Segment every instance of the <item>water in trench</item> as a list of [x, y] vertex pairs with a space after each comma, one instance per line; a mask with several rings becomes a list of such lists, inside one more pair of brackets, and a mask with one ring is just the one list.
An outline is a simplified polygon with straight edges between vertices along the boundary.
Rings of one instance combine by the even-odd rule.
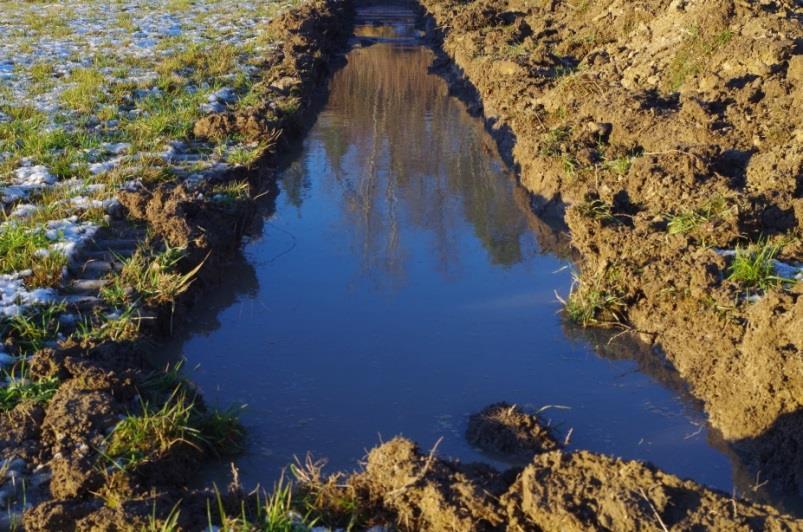
[[329, 459], [330, 469], [354, 469], [367, 448], [400, 433], [428, 448], [443, 436], [440, 453], [466, 460], [487, 460], [463, 439], [468, 414], [500, 399], [536, 409], [553, 405], [542, 412], [564, 435], [571, 430], [571, 446], [650, 461], [670, 472], [730, 491], [733, 482], [729, 459], [712, 445], [700, 409], [684, 396], [682, 384], [651, 353], [639, 361], [632, 352], [564, 324], [554, 292], [566, 293], [571, 283], [570, 263], [565, 254], [565, 239], [551, 231], [530, 212], [527, 197], [506, 170], [479, 119], [469, 116], [462, 103], [449, 95], [444, 80], [428, 72], [435, 54], [417, 40], [411, 12], [386, 8], [361, 11], [355, 45], [332, 81], [330, 95], [297, 159], [283, 172], [275, 214], [265, 221], [261, 236], [246, 244], [246, 263], [233, 266], [218, 296], [223, 302], [198, 315], [195, 329], [180, 347], [207, 402], [222, 407], [235, 403], [246, 404], [242, 418], [249, 434], [246, 454], [236, 459], [245, 484], [269, 484], [294, 457], [308, 452]]

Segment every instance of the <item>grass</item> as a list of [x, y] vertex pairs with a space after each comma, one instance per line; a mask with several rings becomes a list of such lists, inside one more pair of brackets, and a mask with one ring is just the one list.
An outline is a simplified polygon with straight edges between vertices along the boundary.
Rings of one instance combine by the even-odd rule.
[[151, 304], [159, 304], [170, 303], [187, 290], [202, 266], [203, 262], [185, 274], [178, 273], [176, 269], [179, 263], [184, 257], [184, 249], [167, 247], [164, 251], [152, 255], [146, 246], [137, 250], [131, 258], [124, 260], [121, 272], [111, 278], [111, 283], [102, 289], [100, 294], [103, 299], [114, 305], [121, 305], [141, 300]]
[[664, 87], [671, 91], [678, 91], [690, 77], [694, 77], [702, 73], [709, 57], [732, 39], [733, 33], [727, 29], [712, 35], [705, 33], [695, 26], [688, 30], [688, 36], [681, 45], [668, 67], [669, 76]]
[[240, 407], [231, 407], [226, 410], [213, 410], [202, 415], [197, 421], [197, 426], [209, 451], [216, 455], [234, 455], [244, 450], [245, 431], [239, 420]]
[[31, 268], [36, 260], [36, 254], [38, 250], [47, 248], [51, 242], [45, 235], [44, 230], [32, 228], [21, 223], [12, 222], [3, 224], [0, 228], [0, 273], [10, 273]]
[[70, 34], [69, 20], [72, 16], [71, 12], [56, 5], [38, 11], [26, 13], [22, 21], [27, 28], [41, 34], [44, 34], [52, 38], [63, 37]]
[[250, 187], [247, 181], [232, 181], [225, 183], [216, 185], [212, 188], [211, 197], [216, 201], [227, 203], [244, 200], [250, 198]]
[[700, 208], [683, 210], [676, 214], [669, 214], [667, 229], [670, 234], [684, 234], [692, 232], [704, 225], [710, 223], [723, 219], [730, 209], [724, 197], [718, 196], [707, 201]]
[[119, 422], [107, 438], [103, 455], [120, 469], [129, 470], [146, 462], [155, 460], [182, 444], [193, 448], [200, 452], [206, 452], [216, 455], [225, 455], [237, 452], [241, 449], [244, 431], [234, 410], [222, 411], [200, 411], [194, 401], [188, 398], [181, 387], [177, 387], [160, 408], [154, 408], [150, 403], [142, 401], [139, 413], [129, 415]]
[[61, 93], [61, 102], [69, 109], [83, 113], [88, 113], [92, 111], [99, 102], [104, 94], [105, 82], [105, 76], [97, 68], [85, 68], [74, 70], [66, 81], [71, 85]]
[[180, 501], [174, 505], [168, 515], [163, 519], [158, 519], [156, 516], [156, 508], [155, 503], [152, 511], [145, 529], [145, 532], [177, 532], [182, 529], [179, 527], [180, 509], [179, 510]]
[[624, 307], [624, 300], [619, 296], [603, 288], [598, 278], [588, 283], [581, 282], [579, 278], [575, 277], [567, 300], [559, 299], [563, 304], [566, 316], [572, 321], [584, 327], [595, 325], [612, 325], [624, 322], [621, 312]]
[[267, 148], [266, 144], [261, 143], [254, 146], [242, 145], [238, 145], [229, 150], [226, 155], [226, 161], [231, 164], [244, 166], [249, 168], [253, 166], [263, 154]]
[[169, 57], [158, 65], [156, 71], [164, 78], [191, 80], [201, 82], [227, 75], [234, 71], [240, 51], [232, 45], [222, 44], [212, 47], [202, 43], [190, 43], [186, 48]]
[[121, 126], [127, 139], [131, 141], [135, 151], [146, 151], [154, 149], [167, 140], [188, 138], [195, 122], [201, 115], [200, 104], [206, 101], [207, 95], [202, 90], [194, 93], [185, 93], [177, 94], [165, 93], [149, 96], [140, 101], [138, 107], [143, 110], [141, 116], [127, 121]]
[[296, 512], [293, 497], [293, 485], [282, 478], [274, 485], [271, 493], [257, 492], [254, 496], [253, 508], [248, 508], [245, 501], [242, 501], [239, 515], [233, 515], [227, 512], [220, 493], [216, 491], [216, 516], [213, 516], [212, 504], [208, 503], [207, 513], [210, 530], [216, 526], [228, 532], [252, 532], [256, 531], [269, 532], [298, 532], [308, 530], [315, 525], [315, 521], [308, 515], [304, 516]]
[[32, 354], [46, 346], [47, 343], [57, 338], [60, 327], [58, 317], [65, 309], [64, 304], [53, 304], [34, 307], [29, 313], [17, 315], [9, 319], [5, 333], [13, 340], [20, 354], [27, 355]]
[[184, 443], [199, 448], [200, 432], [191, 422], [193, 410], [193, 403], [186, 400], [183, 395], [175, 394], [159, 408], [155, 410], [150, 404], [142, 402], [140, 414], [126, 416], [117, 424], [107, 439], [103, 454], [119, 468], [126, 470], [163, 455], [179, 444]]
[[728, 269], [728, 280], [736, 282], [746, 289], [757, 290], [766, 290], [778, 287], [794, 281], [775, 274], [774, 259], [784, 246], [783, 242], [771, 243], [765, 240], [760, 240], [756, 243], [745, 247], [737, 246], [734, 257]]
[[335, 473], [324, 478], [322, 471], [325, 461], [315, 461], [308, 453], [303, 463], [297, 459], [295, 464], [291, 464], [291, 471], [298, 482], [298, 494], [305, 512], [309, 516], [314, 517], [315, 521], [331, 529], [360, 530], [367, 528], [367, 524], [359, 497], [354, 486], [342, 481], [343, 473]]
[[131, 305], [126, 308], [119, 314], [110, 316], [97, 314], [95, 316], [86, 318], [78, 324], [74, 337], [84, 345], [106, 341], [118, 342], [134, 340], [138, 337], [141, 319], [135, 306]]
[[190, 392], [189, 382], [184, 377], [182, 373], [184, 362], [182, 361], [171, 365], [169, 363], [164, 369], [155, 371], [147, 375], [143, 380], [140, 386], [141, 395], [151, 398], [160, 398], [169, 397], [178, 389], [185, 393]]
[[59, 386], [59, 380], [54, 377], [37, 380], [30, 379], [24, 367], [15, 373], [4, 372], [4, 377], [8, 383], [0, 387], [0, 411], [7, 411], [12, 409], [17, 405], [23, 402], [31, 402], [39, 404], [45, 403], [50, 400], [55, 393]]
[[619, 221], [613, 213], [611, 205], [608, 204], [600, 199], [588, 199], [577, 206], [578, 212], [585, 217], [600, 221], [614, 222], [618, 223]]

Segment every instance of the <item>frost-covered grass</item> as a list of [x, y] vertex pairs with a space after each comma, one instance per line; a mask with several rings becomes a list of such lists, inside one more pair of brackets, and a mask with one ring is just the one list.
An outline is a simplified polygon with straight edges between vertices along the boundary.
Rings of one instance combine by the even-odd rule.
[[[233, 138], [202, 142], [192, 138], [193, 123], [205, 115], [255, 103], [251, 88], [259, 78], [261, 64], [277, 49], [267, 30], [267, 22], [281, 12], [305, 0], [252, 0], [240, 3], [223, 0], [136, 0], [40, 2], [5, 0], [0, 9], [0, 261], [0, 322], [4, 338], [13, 332], [9, 323], [40, 318], [43, 306], [58, 304], [63, 298], [59, 292], [69, 266], [118, 206], [115, 197], [121, 187], [185, 178], [192, 184], [231, 165], [251, 165], [265, 147]], [[82, 339], [129, 338], [139, 327], [130, 292], [112, 283], [103, 300], [117, 309], [90, 320], [83, 316], [77, 335]], [[135, 288], [139, 296], [151, 299], [182, 292], [191, 280], [147, 263], [129, 262], [126, 274], [137, 282]], [[223, 201], [248, 192], [236, 186], [215, 193]], [[0, 365], [9, 365], [9, 355], [0, 349]]]

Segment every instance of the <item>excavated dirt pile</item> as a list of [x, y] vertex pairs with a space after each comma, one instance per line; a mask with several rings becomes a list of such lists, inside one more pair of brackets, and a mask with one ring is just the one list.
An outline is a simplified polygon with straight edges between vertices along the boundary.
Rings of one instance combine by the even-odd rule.
[[565, 2], [423, 0], [435, 36], [455, 66], [444, 60], [441, 68], [450, 79], [469, 86], [502, 150], [519, 171], [521, 182], [533, 195], [537, 210], [562, 214], [581, 259], [579, 281], [569, 298], [568, 315], [586, 325], [613, 325], [635, 329], [660, 355], [668, 358], [704, 405], [713, 425], [768, 483], [768, 489], [799, 494], [803, 485], [803, 463], [798, 450], [803, 442], [803, 288], [800, 265], [803, 260], [803, 128], [795, 110], [803, 106], [803, 9], [798, 2], [767, 0], [761, 2], [680, 0]]
[[[798, 530], [802, 523], [765, 506], [738, 501], [730, 496], [662, 472], [649, 465], [588, 452], [563, 452], [537, 418], [509, 405], [495, 404], [473, 416], [468, 435], [482, 433], [488, 449], [501, 456], [507, 448], [511, 457], [520, 458], [523, 446], [532, 449], [526, 465], [500, 473], [482, 464], [463, 464], [437, 458], [434, 452], [423, 453], [408, 439], [396, 438], [372, 450], [367, 457], [364, 471], [348, 479], [350, 487], [363, 498], [363, 506], [378, 508], [405, 529], [414, 530], [680, 530]], [[512, 440], [528, 444], [511, 446]]]

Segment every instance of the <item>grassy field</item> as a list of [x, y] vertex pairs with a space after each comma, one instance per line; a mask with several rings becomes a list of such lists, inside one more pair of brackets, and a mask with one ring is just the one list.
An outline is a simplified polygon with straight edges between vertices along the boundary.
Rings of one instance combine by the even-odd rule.
[[[302, 0], [291, 0], [233, 3], [220, 0], [135, 0], [131, 1], [3, 2], [0, 28], [0, 186], [3, 219], [0, 223], [0, 320], [5, 322], [40, 313], [41, 307], [59, 303], [57, 288], [63, 281], [65, 268], [117, 208], [116, 192], [121, 188], [176, 179], [196, 182], [233, 165], [247, 165], [262, 151], [260, 145], [230, 138], [202, 142], [192, 139], [193, 123], [204, 115], [254, 104], [257, 98], [250, 91], [257, 78], [262, 61], [276, 48], [267, 32], [267, 21]], [[0, 362], [12, 363], [5, 353]]]

